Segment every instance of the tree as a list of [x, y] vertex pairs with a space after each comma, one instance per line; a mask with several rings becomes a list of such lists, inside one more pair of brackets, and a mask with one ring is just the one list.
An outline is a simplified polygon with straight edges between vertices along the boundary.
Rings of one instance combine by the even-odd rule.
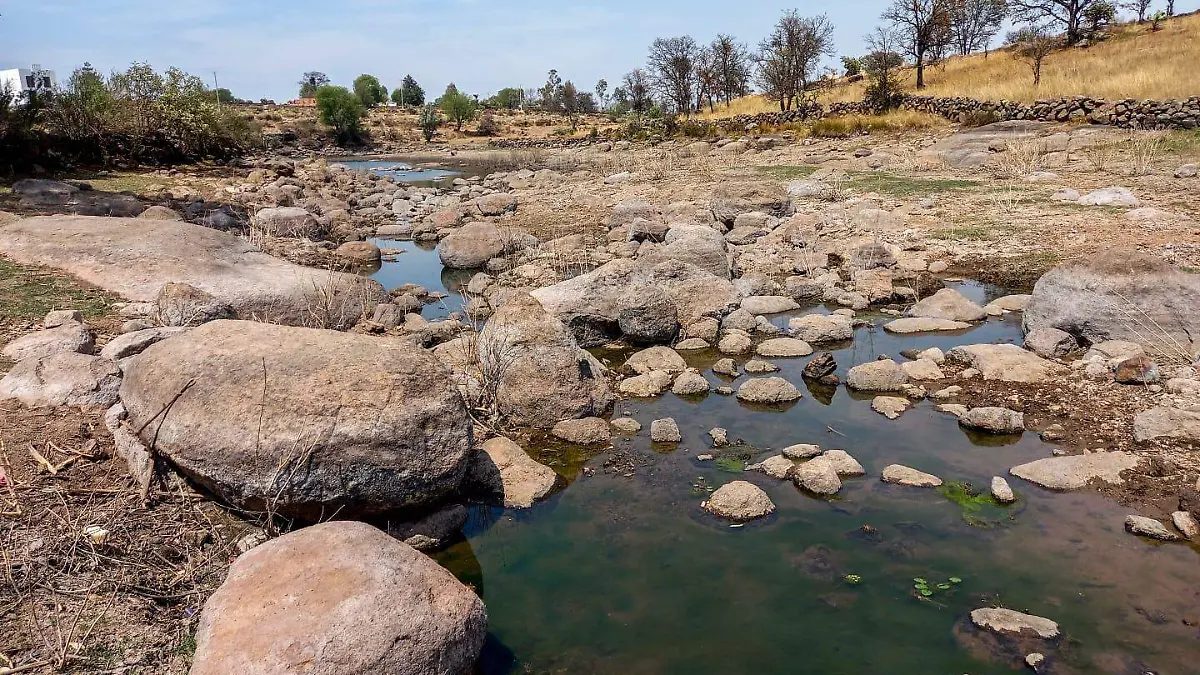
[[432, 104], [428, 104], [423, 106], [418, 117], [417, 125], [421, 130], [427, 143], [431, 141], [442, 121], [436, 106]]
[[842, 56], [842, 62], [845, 76], [852, 77], [859, 75], [862, 70], [861, 60], [859, 58], [848, 56]]
[[1040, 85], [1042, 69], [1044, 61], [1052, 52], [1058, 44], [1058, 39], [1052, 35], [1048, 29], [1041, 26], [1031, 25], [1011, 33], [1008, 37], [1007, 42], [1014, 46], [1014, 53], [1019, 57], [1029, 62], [1033, 72], [1033, 83], [1035, 87]]
[[315, 71], [305, 72], [299, 83], [299, 98], [314, 98], [317, 90], [324, 86], [328, 85], [330, 81], [327, 75], [321, 72]]
[[488, 100], [488, 105], [498, 109], [517, 110], [521, 106], [524, 100], [524, 93], [522, 89], [509, 87], [501, 89], [499, 92]]
[[597, 83], [594, 89], [596, 98], [595, 100], [600, 108], [602, 109], [607, 107], [609, 85], [606, 79], [601, 78]]
[[748, 94], [751, 75], [749, 51], [745, 45], [736, 41], [731, 35], [719, 34], [710, 45], [708, 50], [711, 56], [717, 91], [727, 105], [735, 98]]
[[655, 39], [651, 45], [647, 62], [647, 66], [656, 91], [662, 99], [670, 102], [677, 113], [686, 115], [691, 112], [693, 97], [696, 90], [697, 74], [696, 68], [699, 49], [694, 39], [687, 35], [675, 37]]
[[1043, 26], [1049, 31], [1051, 25], [1061, 26], [1065, 32], [1067, 46], [1072, 46], [1083, 39], [1084, 16], [1086, 11], [1094, 5], [1103, 2], [1103, 0], [1009, 0], [1010, 9], [1017, 20], [1033, 25]]
[[696, 92], [695, 107], [697, 111], [701, 110], [706, 102], [711, 113], [716, 108], [714, 99], [720, 97], [719, 77], [716, 69], [715, 54], [710, 47], [700, 47], [696, 62]]
[[628, 101], [630, 109], [635, 112], [642, 113], [649, 111], [653, 104], [650, 94], [650, 81], [646, 72], [641, 69], [634, 69], [623, 77], [623, 89]]
[[562, 81], [556, 69], [551, 69], [548, 73], [548, 77], [546, 83], [538, 90], [540, 105], [545, 111], [559, 111], [561, 100]]
[[868, 105], [878, 112], [884, 112], [898, 107], [903, 97], [900, 85], [900, 70], [904, 64], [903, 58], [898, 52], [900, 41], [895, 32], [885, 27], [877, 27], [874, 32], [866, 37], [866, 42], [870, 52], [862, 58], [862, 66], [869, 80], [864, 100]]
[[953, 45], [960, 55], [966, 55], [978, 50], [986, 49], [1001, 28], [1008, 13], [1007, 0], [950, 0], [949, 5], [950, 28]]
[[422, 106], [425, 102], [425, 92], [411, 75], [405, 75], [399, 88], [393, 90], [391, 97], [393, 101], [400, 106]]
[[326, 85], [316, 90], [315, 95], [319, 119], [323, 123], [333, 128], [339, 145], [356, 140], [361, 132], [361, 120], [365, 115], [365, 109], [359, 97], [344, 87]]
[[1081, 39], [1093, 40], [1097, 38], [1102, 31], [1117, 20], [1117, 10], [1115, 5], [1107, 0], [1098, 0], [1083, 11], [1080, 33]]
[[1131, 0], [1128, 2], [1124, 3], [1123, 7], [1131, 10], [1137, 15], [1138, 24], [1145, 23], [1148, 11], [1152, 3], [1152, 0]]
[[1167, 0], [1165, 13], [1167, 17], [1174, 16], [1175, 10], [1175, 0]]
[[456, 130], [461, 131], [462, 123], [472, 120], [479, 108], [478, 102], [471, 97], [459, 92], [452, 82], [447, 88], [445, 92], [438, 102], [439, 106], [449, 119], [455, 123]]
[[559, 99], [562, 112], [567, 116], [573, 130], [577, 129], [577, 115], [580, 111], [580, 95], [574, 84], [569, 80], [562, 85], [559, 94]]
[[882, 16], [884, 20], [890, 22], [897, 35], [903, 43], [908, 54], [914, 58], [916, 69], [916, 89], [925, 89], [924, 71], [930, 55], [939, 51], [951, 42], [950, 17], [949, 8], [950, 0], [895, 0]]
[[370, 108], [387, 101], [387, 90], [374, 75], [362, 74], [355, 79], [353, 83], [353, 90], [355, 94], [366, 108]]
[[222, 104], [227, 104], [240, 103], [241, 101], [234, 96], [229, 88], [218, 88], [214, 92], [218, 101]]
[[832, 36], [833, 26], [825, 15], [801, 17], [794, 9], [783, 13], [769, 37], [760, 42], [759, 51], [755, 58], [759, 67], [758, 79], [760, 87], [767, 98], [778, 103], [781, 111], [789, 110], [808, 88], [815, 76], [822, 57], [834, 55]]

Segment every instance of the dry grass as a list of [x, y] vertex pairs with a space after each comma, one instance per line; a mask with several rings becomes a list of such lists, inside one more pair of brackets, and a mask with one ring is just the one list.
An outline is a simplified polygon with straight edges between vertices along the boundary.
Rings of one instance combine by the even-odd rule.
[[811, 135], [819, 137], [841, 137], [866, 133], [872, 133], [939, 128], [947, 126], [948, 122], [942, 118], [931, 114], [912, 111], [893, 111], [882, 115], [848, 115], [824, 118], [811, 123]]
[[[1064, 50], [1052, 54], [1044, 63], [1041, 87], [1033, 87], [1031, 66], [1007, 51], [953, 58], [926, 71], [927, 88], [920, 93], [935, 96], [965, 96], [986, 100], [1008, 100], [1031, 102], [1037, 99], [1081, 95], [1113, 99], [1179, 99], [1200, 94], [1200, 21], [1200, 13], [1169, 20], [1160, 32], [1150, 32], [1149, 24], [1118, 26], [1110, 39], [1093, 47]], [[821, 98], [823, 103], [862, 100], [865, 88], [865, 81], [834, 88]], [[915, 86], [915, 71], [908, 71], [905, 84], [909, 91]]]

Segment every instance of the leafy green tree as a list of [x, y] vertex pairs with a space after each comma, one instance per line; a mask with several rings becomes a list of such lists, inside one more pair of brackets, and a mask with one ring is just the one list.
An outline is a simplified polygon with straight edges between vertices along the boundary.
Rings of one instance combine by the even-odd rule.
[[299, 98], [314, 98], [317, 90], [330, 83], [328, 76], [322, 72], [314, 71], [304, 73], [299, 83]]
[[333, 128], [339, 144], [343, 144], [356, 140], [361, 132], [361, 121], [365, 114], [365, 109], [359, 97], [344, 87], [327, 85], [318, 89], [315, 94], [319, 119], [323, 123]]
[[427, 143], [431, 141], [442, 121], [436, 106], [432, 104], [428, 104], [423, 106], [418, 118], [418, 126], [421, 130]]
[[445, 92], [438, 102], [440, 108], [455, 125], [456, 130], [461, 131], [462, 124], [473, 119], [480, 105], [471, 97], [459, 92], [456, 86], [452, 82], [447, 88]]
[[235, 97], [229, 89], [225, 88], [218, 88], [215, 93], [218, 101], [223, 104], [229, 104], [238, 103], [241, 101]]
[[524, 93], [521, 88], [503, 88], [494, 96], [487, 100], [490, 106], [500, 109], [516, 110], [520, 107], [524, 99]]
[[425, 92], [411, 75], [406, 75], [403, 79], [400, 87], [396, 88], [392, 93], [392, 101], [401, 106], [420, 106], [425, 104]]
[[859, 75], [862, 70], [862, 65], [859, 58], [848, 56], [844, 56], [841, 58], [846, 77], [853, 77]]
[[353, 87], [354, 93], [362, 103], [364, 107], [369, 108], [387, 101], [387, 90], [374, 75], [362, 74], [354, 80]]
[[559, 95], [561, 111], [567, 116], [573, 130], [577, 129], [577, 116], [580, 111], [580, 95], [574, 84], [569, 80], [562, 85]]

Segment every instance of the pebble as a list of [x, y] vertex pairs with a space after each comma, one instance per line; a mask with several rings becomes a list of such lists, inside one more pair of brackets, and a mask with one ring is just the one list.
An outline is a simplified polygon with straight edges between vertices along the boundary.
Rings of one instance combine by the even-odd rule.
[[652, 422], [651, 429], [651, 438], [653, 442], [660, 443], [679, 443], [682, 439], [678, 426], [673, 418], [664, 418]]
[[625, 417], [613, 419], [610, 423], [613, 428], [620, 433], [627, 435], [635, 435], [641, 430], [642, 425], [633, 418]]
[[1189, 540], [1196, 540], [1200, 539], [1200, 527], [1195, 518], [1190, 512], [1184, 511], [1177, 511], [1172, 514], [1172, 521], [1176, 528]]
[[801, 460], [814, 458], [822, 454], [820, 446], [812, 444], [796, 444], [783, 449], [781, 452], [787, 458], [795, 460]]
[[1045, 657], [1040, 653], [1029, 653], [1025, 658], [1025, 662], [1029, 668], [1033, 669], [1036, 672], [1044, 661]]
[[1016, 498], [1014, 493], [1007, 481], [1002, 477], [997, 476], [992, 478], [991, 483], [991, 493], [994, 499], [1003, 504], [1009, 504], [1015, 502]]
[[712, 429], [708, 432], [710, 437], [712, 438], [712, 444], [714, 448], [724, 447], [728, 445], [728, 434], [726, 429], [717, 427]]
[[940, 487], [944, 481], [934, 475], [922, 472], [902, 465], [895, 464], [884, 468], [881, 478], [882, 482], [913, 487]]

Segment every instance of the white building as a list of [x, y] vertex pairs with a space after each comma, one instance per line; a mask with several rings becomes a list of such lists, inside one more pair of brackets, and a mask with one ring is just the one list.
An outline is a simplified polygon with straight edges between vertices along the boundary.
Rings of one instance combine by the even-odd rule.
[[31, 68], [27, 69], [22, 68], [5, 70], [0, 70], [0, 89], [7, 89], [24, 97], [26, 93], [31, 91], [40, 92], [47, 92], [56, 90], [58, 85], [56, 75], [54, 71], [44, 69], [38, 64], [33, 64]]

